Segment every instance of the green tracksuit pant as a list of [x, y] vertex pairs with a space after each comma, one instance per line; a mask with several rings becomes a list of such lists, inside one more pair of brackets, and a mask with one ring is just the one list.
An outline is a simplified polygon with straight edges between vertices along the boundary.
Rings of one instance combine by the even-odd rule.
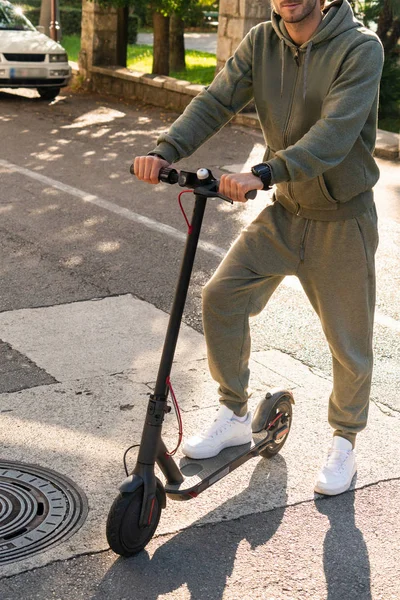
[[220, 401], [242, 417], [247, 410], [250, 347], [249, 318], [261, 312], [276, 288], [286, 275], [297, 275], [312, 305], [319, 317], [332, 354], [333, 368], [333, 389], [329, 402], [328, 420], [336, 435], [340, 435], [355, 443], [356, 434], [366, 426], [368, 412], [373, 360], [372, 337], [375, 300], [375, 274], [374, 257], [378, 242], [377, 217], [375, 205], [357, 217], [341, 221], [321, 221], [305, 219], [290, 213], [277, 202], [264, 209], [256, 219], [240, 235], [203, 291], [203, 321], [211, 375], [219, 384]]

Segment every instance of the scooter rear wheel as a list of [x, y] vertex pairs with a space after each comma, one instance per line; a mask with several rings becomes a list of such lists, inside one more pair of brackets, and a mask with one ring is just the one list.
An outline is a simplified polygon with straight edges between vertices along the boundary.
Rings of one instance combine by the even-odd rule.
[[[260, 456], [266, 458], [270, 458], [276, 455], [280, 451], [287, 439], [290, 430], [292, 419], [292, 407], [290, 399], [284, 396], [277, 401], [271, 403], [271, 410], [267, 419], [267, 425], [266, 429], [280, 430], [285, 424], [288, 430], [279, 440], [272, 440], [264, 449], [259, 452]], [[277, 420], [276, 420], [280, 412], [283, 415]]]
[[150, 523], [147, 527], [139, 527], [139, 520], [142, 507], [143, 497], [143, 486], [132, 492], [119, 494], [115, 499], [111, 507], [107, 520], [106, 531], [107, 539], [111, 549], [117, 554], [127, 557], [132, 556], [143, 550], [153, 536], [158, 525], [162, 508], [162, 498], [158, 488], [156, 491], [156, 496]]

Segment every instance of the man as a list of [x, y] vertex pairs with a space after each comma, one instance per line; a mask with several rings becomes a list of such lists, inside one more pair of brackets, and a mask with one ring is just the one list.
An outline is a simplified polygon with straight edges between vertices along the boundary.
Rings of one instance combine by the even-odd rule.
[[356, 21], [347, 0], [336, 0], [324, 8], [315, 0], [274, 0], [271, 21], [259, 24], [250, 31], [210, 86], [195, 98], [166, 134], [162, 135], [151, 155], [135, 158], [135, 172], [140, 179], [156, 184], [160, 168], [191, 154], [254, 98], [266, 143], [264, 162], [253, 167], [251, 173], [222, 175], [220, 191], [234, 200], [244, 202], [246, 192], [252, 189], [268, 189], [274, 184], [274, 200], [240, 236], [204, 290], [203, 299], [203, 320], [211, 374], [219, 384], [220, 408], [215, 422], [207, 429], [185, 442], [183, 450], [191, 458], [213, 457], [225, 447], [247, 443], [251, 438], [251, 416], [247, 410], [250, 346], [249, 317], [262, 311], [273, 292], [286, 275], [297, 275], [320, 320], [333, 357], [333, 390], [330, 397], [328, 418], [334, 432], [328, 457], [317, 478], [315, 491], [330, 495], [341, 493], [348, 489], [356, 470], [354, 446], [357, 433], [366, 427], [372, 371], [372, 335], [375, 294], [374, 256], [378, 242], [377, 221], [372, 189], [380, 175], [372, 155], [376, 136], [378, 90], [383, 62], [383, 51], [378, 37]]

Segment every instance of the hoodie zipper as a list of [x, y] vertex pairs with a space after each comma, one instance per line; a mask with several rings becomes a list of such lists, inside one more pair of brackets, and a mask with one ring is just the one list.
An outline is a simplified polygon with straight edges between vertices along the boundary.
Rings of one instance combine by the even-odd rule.
[[[283, 138], [284, 144], [285, 149], [288, 144], [288, 134], [290, 127], [292, 111], [299, 75], [300, 69], [299, 49], [297, 47], [294, 55], [294, 59], [297, 67], [295, 82], [293, 87], [291, 99], [288, 114], [287, 120], [285, 126]], [[289, 195], [293, 201], [295, 201], [293, 196], [292, 189], [292, 184], [293, 183], [289, 182], [288, 187], [288, 191]], [[298, 211], [300, 208], [298, 205]]]
[[298, 81], [300, 68], [299, 49], [297, 48], [294, 55], [294, 59], [296, 63], [297, 68], [295, 82], [292, 90], [292, 94], [290, 103], [289, 108], [287, 120], [285, 126], [283, 138], [285, 147], [287, 146], [288, 142], [288, 135], [289, 127], [291, 120], [291, 115]]

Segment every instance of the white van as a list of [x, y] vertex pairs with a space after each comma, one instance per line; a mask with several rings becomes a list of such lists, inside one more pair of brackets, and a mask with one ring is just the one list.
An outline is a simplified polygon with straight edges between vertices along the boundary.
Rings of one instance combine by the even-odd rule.
[[57, 96], [61, 87], [67, 86], [71, 76], [71, 69], [68, 63], [68, 56], [62, 46], [38, 31], [24, 15], [21, 9], [4, 0], [0, 0], [0, 88], [16, 88], [23, 87], [36, 88], [42, 99], [51, 100]]

